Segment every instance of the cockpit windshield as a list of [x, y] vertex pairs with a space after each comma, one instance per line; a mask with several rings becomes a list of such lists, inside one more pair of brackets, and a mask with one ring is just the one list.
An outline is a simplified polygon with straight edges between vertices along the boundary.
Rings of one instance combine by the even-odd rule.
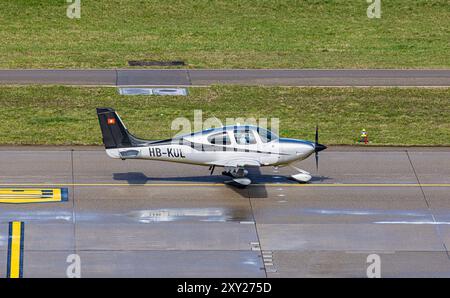
[[259, 134], [262, 141], [262, 142], [267, 143], [272, 141], [278, 139], [278, 136], [270, 131], [263, 128], [258, 127], [257, 130], [258, 134]]

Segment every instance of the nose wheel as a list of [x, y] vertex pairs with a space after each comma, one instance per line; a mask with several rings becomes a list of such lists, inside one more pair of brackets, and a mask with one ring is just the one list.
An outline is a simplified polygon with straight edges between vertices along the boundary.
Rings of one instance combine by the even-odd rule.
[[290, 176], [295, 180], [299, 182], [304, 183], [305, 183], [309, 182], [312, 178], [311, 174], [308, 172], [304, 170], [298, 168], [294, 166], [290, 165], [290, 167], [291, 167], [299, 172], [299, 173]]

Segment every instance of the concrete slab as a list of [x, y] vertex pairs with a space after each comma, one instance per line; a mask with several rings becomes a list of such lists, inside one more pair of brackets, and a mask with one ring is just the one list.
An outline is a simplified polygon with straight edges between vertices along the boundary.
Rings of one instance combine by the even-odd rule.
[[314, 277], [342, 277], [363, 278], [367, 278], [367, 268], [371, 263], [367, 263], [367, 257], [373, 253], [379, 255], [381, 263], [380, 269], [381, 277], [387, 278], [398, 277], [410, 277], [414, 278], [425, 277], [450, 277], [450, 262], [445, 252], [412, 252], [404, 251], [383, 253], [385, 252], [358, 252], [324, 251], [273, 251], [274, 268], [276, 268], [276, 272], [268, 273], [268, 277], [284, 277], [291, 278]]
[[74, 157], [75, 183], [93, 183], [97, 182], [108, 183], [124, 183], [132, 185], [136, 185], [157, 182], [217, 182], [223, 182], [225, 178], [217, 175], [211, 176], [207, 167], [187, 165], [185, 164], [169, 164], [164, 162], [156, 161], [128, 160], [123, 161], [109, 158], [103, 149], [96, 151], [75, 151], [73, 157]]
[[[448, 251], [450, 247], [450, 225], [446, 223], [447, 224], [437, 224], [436, 227], [437, 232], [438, 232], [441, 237], [444, 244]], [[449, 253], [449, 257], [450, 259], [450, 255]]]
[[24, 240], [24, 250], [26, 255], [30, 251], [71, 251], [75, 250], [75, 228], [74, 224], [51, 224], [29, 223], [25, 223]]
[[[189, 72], [193, 85], [227, 84], [246, 85], [270, 85], [293, 86], [411, 86], [415, 85], [430, 86], [436, 84], [435, 86], [445, 86], [450, 82], [449, 73], [445, 71], [434, 71], [392, 70], [315, 70], [311, 69], [307, 70], [278, 70], [189, 70]], [[415, 76], [420, 74], [420, 78]]]
[[200, 190], [194, 187], [175, 188], [159, 187], [79, 187], [75, 190], [77, 222], [140, 223], [175, 222], [232, 222], [251, 221], [253, 218], [248, 198], [242, 196], [229, 188], [221, 187], [205, 187]]
[[444, 224], [450, 224], [450, 196], [448, 188], [440, 187], [432, 188], [424, 187], [423, 191], [433, 213], [435, 217], [436, 221], [441, 222]]
[[[67, 276], [66, 272], [68, 267], [71, 263], [66, 262], [68, 256], [76, 252], [72, 250], [59, 251], [55, 250], [41, 250], [39, 251], [26, 251], [24, 255], [24, 261], [23, 266], [24, 278], [66, 278]], [[83, 263], [80, 264], [83, 266]]]
[[0, 164], [2, 165], [0, 168], [0, 183], [42, 183], [50, 185], [57, 183], [67, 183], [71, 182], [71, 151], [0, 151]]
[[308, 188], [279, 186], [279, 187], [266, 187], [267, 198], [256, 197], [251, 199], [255, 218], [258, 224], [301, 224], [305, 223], [328, 224], [366, 224], [389, 221], [407, 221], [412, 220], [416, 221], [431, 220], [432, 216], [429, 210], [419, 187], [400, 188], [396, 187], [370, 187]]
[[5, 278], [7, 275], [7, 250], [2, 249], [0, 245], [0, 278]]
[[105, 224], [92, 224], [78, 223], [76, 229], [77, 249], [82, 250], [251, 250], [250, 242], [258, 242], [254, 225], [234, 223], [168, 223], [146, 224], [117, 224], [113, 223]]
[[70, 70], [65, 69], [55, 70], [36, 69], [32, 70], [0, 70], [0, 84], [40, 84], [85, 85], [116, 85], [116, 71], [111, 69], [111, 70]]
[[[312, 183], [418, 183], [416, 179], [406, 152], [385, 152], [381, 151], [335, 152], [329, 152], [325, 151], [320, 153], [319, 173], [316, 169], [314, 158], [310, 158], [300, 163], [296, 163], [296, 166], [305, 170], [313, 174], [314, 178]], [[278, 171], [277, 175], [288, 176], [297, 172], [289, 167], [280, 167]], [[262, 168], [261, 173], [269, 175], [274, 175], [273, 168]]]
[[7, 223], [3, 223], [1, 224], [0, 225], [0, 252], [3, 251], [7, 251], [8, 247], [9, 228], [9, 226]]
[[120, 86], [186, 86], [191, 85], [188, 74], [187, 70], [154, 70], [150, 71], [146, 70], [117, 70], [117, 85]]
[[414, 167], [418, 177], [421, 183], [450, 183], [450, 152], [435, 152], [431, 154], [428, 152], [410, 152], [409, 154]]
[[[81, 277], [87, 278], [100, 277], [121, 277], [125, 278], [134, 277], [196, 277], [210, 278], [214, 277], [253, 278], [260, 278], [265, 276], [261, 259], [257, 252], [247, 251], [79, 251], [81, 262]], [[26, 257], [24, 267], [26, 272], [26, 277], [64, 277], [68, 266], [66, 262], [67, 252], [55, 252], [51, 253], [39, 252], [29, 252]]]
[[11, 221], [22, 221], [28, 223], [57, 223], [64, 224], [73, 222], [73, 210], [72, 201], [67, 201], [69, 202], [47, 203], [14, 204], [0, 204], [0, 223], [7, 223]]
[[305, 251], [309, 250], [330, 251], [379, 251], [383, 252], [388, 251], [446, 251], [438, 234], [433, 226], [425, 225], [413, 225], [377, 224], [257, 224], [258, 232], [262, 250], [294, 250]]

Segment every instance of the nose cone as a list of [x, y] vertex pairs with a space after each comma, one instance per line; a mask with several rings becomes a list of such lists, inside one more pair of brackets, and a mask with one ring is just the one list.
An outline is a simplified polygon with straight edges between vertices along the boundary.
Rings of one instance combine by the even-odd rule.
[[283, 138], [279, 140], [279, 142], [281, 151], [285, 154], [289, 154], [297, 159], [301, 157], [301, 158], [305, 158], [314, 153], [314, 143], [307, 141], [292, 139]]
[[327, 146], [326, 146], [322, 144], [317, 143], [316, 145], [315, 143], [315, 152], [319, 152], [324, 150], [327, 149]]

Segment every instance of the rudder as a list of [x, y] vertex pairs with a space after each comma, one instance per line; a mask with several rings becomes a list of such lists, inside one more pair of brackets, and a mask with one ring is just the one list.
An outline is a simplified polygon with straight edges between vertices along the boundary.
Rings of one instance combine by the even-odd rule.
[[117, 114], [114, 109], [110, 108], [97, 108], [97, 113], [102, 134], [103, 142], [106, 149], [119, 148], [133, 147], [134, 145], [126, 128]]

